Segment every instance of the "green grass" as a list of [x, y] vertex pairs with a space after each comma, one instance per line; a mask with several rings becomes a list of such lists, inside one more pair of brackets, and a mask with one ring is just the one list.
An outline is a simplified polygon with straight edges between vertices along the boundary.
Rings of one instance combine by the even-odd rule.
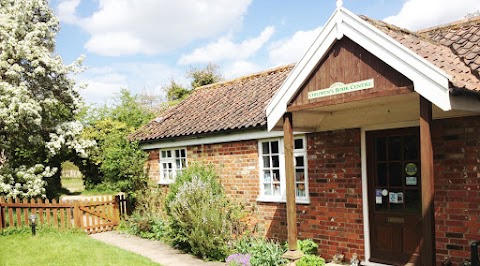
[[84, 187], [83, 180], [82, 178], [68, 178], [62, 177], [61, 181], [62, 183], [62, 187], [66, 188], [67, 189], [72, 193], [76, 192], [80, 192], [84, 191]]
[[0, 265], [105, 265], [159, 265], [143, 257], [103, 243], [95, 240], [89, 237], [84, 233], [79, 231], [60, 231], [53, 229], [39, 229], [36, 236], [32, 236], [29, 228], [18, 230], [11, 230], [0, 232]]

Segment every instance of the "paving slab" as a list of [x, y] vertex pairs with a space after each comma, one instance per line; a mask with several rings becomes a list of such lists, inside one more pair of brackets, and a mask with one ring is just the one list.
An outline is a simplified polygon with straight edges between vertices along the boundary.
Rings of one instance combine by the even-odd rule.
[[158, 241], [149, 240], [134, 236], [113, 231], [105, 232], [89, 235], [93, 238], [100, 241], [140, 255], [148, 258], [155, 262], [165, 266], [221, 266], [226, 264], [219, 262], [206, 262], [190, 254], [184, 253]]

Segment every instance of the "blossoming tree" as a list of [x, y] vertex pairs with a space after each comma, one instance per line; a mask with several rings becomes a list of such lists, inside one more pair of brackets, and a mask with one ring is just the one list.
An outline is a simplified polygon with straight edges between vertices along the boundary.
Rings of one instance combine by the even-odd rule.
[[44, 196], [53, 197], [60, 186], [60, 164], [67, 159], [77, 156], [86, 157], [86, 148], [95, 144], [79, 137], [83, 127], [75, 118], [83, 104], [74, 81], [68, 76], [80, 70], [81, 59], [70, 65], [64, 65], [61, 56], [54, 56], [55, 37], [59, 29], [59, 22], [48, 5], [47, 0], [0, 0], [0, 195], [25, 197]]

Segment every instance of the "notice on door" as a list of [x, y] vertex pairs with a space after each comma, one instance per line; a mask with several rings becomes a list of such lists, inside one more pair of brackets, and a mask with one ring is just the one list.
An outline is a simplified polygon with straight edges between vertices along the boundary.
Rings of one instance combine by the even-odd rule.
[[376, 204], [382, 204], [382, 190], [380, 189], [376, 189], [376, 195], [375, 200]]

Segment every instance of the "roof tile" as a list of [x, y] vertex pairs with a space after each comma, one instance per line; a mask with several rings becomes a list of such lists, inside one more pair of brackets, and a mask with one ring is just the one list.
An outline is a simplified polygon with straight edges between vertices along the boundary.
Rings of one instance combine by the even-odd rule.
[[166, 111], [162, 116], [154, 119], [145, 126], [132, 134], [129, 138], [141, 141], [150, 141], [154, 140], [224, 131], [230, 131], [248, 128], [266, 127], [265, 108], [293, 67], [293, 65], [288, 65], [226, 82], [209, 85], [198, 88], [182, 102]]

